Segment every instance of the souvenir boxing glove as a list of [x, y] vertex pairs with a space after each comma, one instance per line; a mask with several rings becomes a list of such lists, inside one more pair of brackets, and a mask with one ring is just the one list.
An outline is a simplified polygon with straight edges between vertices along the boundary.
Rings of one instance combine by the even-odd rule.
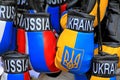
[[[34, 13], [36, 12], [32, 9], [31, 8], [29, 2], [29, 0], [23, 1], [25, 0], [19, 0], [18, 3], [17, 16], [17, 20], [16, 19], [15, 24], [16, 22], [17, 21], [17, 26], [16, 24], [17, 27], [17, 51], [21, 53], [26, 53], [25, 49], [26, 47], [25, 48], [26, 43], [25, 36], [24, 23], [24, 19], [23, 14], [26, 13]], [[23, 7], [23, 8], [22, 9], [22, 7]]]
[[35, 71], [40, 72], [44, 72], [48, 73], [53, 72], [53, 73], [55, 72], [59, 72], [60, 70], [55, 67], [54, 60], [56, 53], [56, 39], [54, 33], [53, 34], [49, 19], [49, 14], [45, 13], [37, 13], [35, 14], [26, 14], [24, 15], [25, 19], [25, 23], [26, 39], [26, 50], [30, 57], [31, 66], [32, 66]]
[[30, 80], [30, 76], [28, 72], [28, 66], [29, 62], [28, 55], [23, 55], [17, 52], [13, 51], [8, 51], [10, 52], [6, 52], [2, 57], [4, 66], [4, 72], [1, 77], [1, 80]]
[[[17, 47], [16, 42], [16, 34], [17, 30], [15, 25], [13, 25], [12, 30], [12, 35], [11, 44], [9, 48], [9, 50], [12, 50], [10, 51], [15, 50], [16, 50]], [[12, 14], [13, 18], [16, 18], [15, 17], [16, 11], [15, 6], [16, 8], [17, 1], [15, 0], [1, 0], [5, 2], [6, 2], [10, 3], [8, 2], [13, 2], [14, 6], [13, 4], [14, 10], [14, 14]], [[13, 20], [14, 23], [14, 19]]]
[[[26, 51], [26, 43], [25, 34], [24, 23], [24, 19], [23, 14], [26, 13], [34, 13], [34, 10], [30, 10], [22, 9], [19, 8], [17, 11], [17, 51], [22, 54], [27, 54]], [[30, 77], [39, 78], [37, 77], [41, 74], [31, 69], [31, 67], [29, 64], [29, 68]], [[29, 76], [29, 75], [26, 75], [26, 77]], [[27, 72], [26, 74], [28, 74]]]
[[[96, 48], [94, 52], [95, 53], [95, 57], [93, 59], [93, 64], [92, 66], [93, 70], [93, 74], [90, 80], [97, 80], [95, 79], [100, 80], [117, 80], [116, 75], [116, 69], [118, 68], [118, 64], [117, 64], [119, 60], [119, 49], [120, 51], [119, 47], [119, 43], [112, 40], [113, 39], [107, 38], [105, 37], [109, 36], [110, 36], [110, 35], [103, 33], [108, 31], [106, 30], [104, 31], [102, 31], [102, 33], [105, 38], [102, 38], [103, 40], [102, 44], [100, 46], [98, 46], [102, 48], [100, 53], [100, 51], [98, 51], [98, 47], [97, 45]], [[109, 22], [111, 25], [108, 26], [108, 24], [105, 29], [109, 28], [109, 30], [111, 26], [111, 28], [114, 27], [114, 26], [110, 23], [114, 23], [115, 26], [116, 24], [116, 22], [113, 22], [112, 20]], [[109, 16], [109, 19], [113, 19], [113, 17]], [[113, 33], [114, 31], [112, 28], [113, 32], [111, 31], [109, 32], [115, 34]], [[109, 1], [109, 4], [112, 2], [110, 1]], [[108, 7], [108, 8], [112, 6], [110, 5]], [[111, 11], [109, 10], [107, 13], [108, 13]], [[115, 8], [115, 5], [114, 6]], [[117, 10], [117, 7], [116, 8]], [[100, 54], [101, 53], [103, 54]]]
[[94, 17], [84, 13], [80, 12], [79, 11], [75, 9], [72, 9], [68, 11], [68, 16], [67, 29], [64, 30], [61, 34], [58, 40], [57, 47], [57, 51], [55, 59], [55, 63], [56, 67], [57, 67], [62, 70], [64, 71], [68, 71], [75, 74], [83, 74], [87, 72], [90, 68], [91, 62], [94, 52], [94, 36], [93, 29], [94, 31], [93, 24]]
[[0, 27], [1, 25], [0, 34], [0, 54], [1, 54], [9, 50], [10, 46], [12, 41], [11, 42], [12, 36], [12, 32], [13, 24], [13, 20], [15, 12], [14, 3], [13, 1], [2, 1], [0, 4]]
[[[116, 48], [114, 47], [115, 45], [118, 45], [114, 43], [109, 43], [109, 42], [104, 43], [104, 45], [102, 45], [102, 50], [104, 52], [112, 54], [112, 55], [119, 52], [119, 50], [117, 50], [117, 47]], [[103, 64], [101, 67], [99, 67], [96, 65], [97, 67], [93, 69], [94, 72], [104, 73], [105, 71], [103, 71], [103, 68], [100, 68], [104, 66], [105, 67], [104, 70], [105, 70], [105, 68], [107, 69], [106, 72], [108, 71], [109, 73], [113, 73], [114, 70], [115, 70], [116, 68], [113, 66], [110, 68], [110, 67], [105, 67]], [[116, 76], [113, 76], [113, 77], [99, 77], [99, 76], [94, 76], [94, 75], [91, 76], [90, 80], [96, 80], [97, 79], [97, 80], [117, 80], [117, 77]], [[94, 55], [97, 55], [98, 54], [98, 44], [95, 44], [94, 48], [95, 46]], [[110, 69], [108, 70], [108, 68]], [[101, 70], [99, 71], [99, 70]], [[113, 46], [113, 47], [112, 46]], [[112, 59], [111, 59], [112, 60]], [[103, 63], [103, 62], [102, 62]], [[98, 70], [98, 71], [97, 70]]]

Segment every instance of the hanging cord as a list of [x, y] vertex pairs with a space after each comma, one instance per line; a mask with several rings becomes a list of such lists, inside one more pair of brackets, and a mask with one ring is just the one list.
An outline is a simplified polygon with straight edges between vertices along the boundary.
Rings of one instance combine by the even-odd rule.
[[97, 0], [98, 6], [97, 10], [97, 14], [98, 26], [98, 51], [101, 52], [102, 50], [102, 40], [101, 29], [100, 16], [100, 0]]

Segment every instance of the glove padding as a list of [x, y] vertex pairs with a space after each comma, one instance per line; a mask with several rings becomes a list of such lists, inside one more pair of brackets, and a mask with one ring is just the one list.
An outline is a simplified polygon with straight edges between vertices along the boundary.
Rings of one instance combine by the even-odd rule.
[[99, 54], [94, 56], [93, 58], [92, 67], [92, 71], [93, 69], [92, 74], [95, 76], [102, 77], [106, 77], [104, 78], [108, 77], [107, 78], [112, 77], [116, 76], [117, 65], [119, 60], [119, 56], [118, 58], [117, 54], [114, 54], [112, 55], [108, 53], [103, 52], [99, 52]]
[[[112, 42], [113, 43], [105, 43], [110, 45], [109, 46], [107, 45], [102, 45], [102, 51], [104, 52], [111, 53], [112, 56], [115, 52], [116, 54], [118, 50], [117, 51], [117, 46], [115, 49], [116, 44]], [[101, 77], [92, 75], [90, 79], [91, 80], [117, 80], [116, 76], [112, 77], [107, 78], [109, 77]], [[95, 55], [98, 55], [98, 46], [99, 45], [95, 44], [95, 52], [94, 50]], [[104, 63], [103, 61], [102, 63]], [[103, 69], [102, 67], [101, 69]], [[111, 46], [111, 44], [112, 44], [112, 45]], [[104, 58], [104, 57], [103, 56], [103, 58]], [[111, 60], [110, 59], [110, 61], [111, 61]], [[111, 67], [111, 69], [112, 69], [112, 68]], [[104, 76], [105, 76], [105, 75], [104, 74]]]
[[0, 4], [0, 28], [1, 26], [0, 33], [0, 54], [2, 54], [10, 49], [11, 44], [12, 40], [11, 42], [12, 38], [12, 34], [13, 22], [14, 15], [15, 13], [14, 10], [15, 12], [14, 2], [12, 1], [2, 1]]
[[29, 65], [28, 55], [22, 55], [22, 54], [15, 51], [10, 51], [8, 52], [7, 52], [3, 55], [2, 56], [4, 67], [4, 72], [2, 76], [1, 75], [1, 80], [14, 80], [12, 79], [21, 80], [30, 80], [30, 76], [28, 70], [28, 63]]
[[[68, 13], [68, 24], [67, 28], [69, 29], [64, 29], [64, 30], [61, 34], [58, 40], [57, 47], [58, 47], [56, 55], [55, 62], [56, 67], [57, 67], [62, 70], [64, 71], [68, 71], [72, 73], [79, 74], [85, 73], [89, 70], [91, 61], [93, 54], [94, 40], [93, 35], [94, 37], [93, 29], [94, 31], [93, 27], [93, 23], [94, 17], [84, 13], [76, 11], [77, 10], [70, 10]], [[85, 26], [84, 21], [88, 21], [90, 26]], [[83, 27], [87, 27], [86, 29]], [[87, 59], [85, 58], [86, 56], [87, 58]], [[86, 25], [88, 25], [87, 23]], [[86, 43], [87, 41], [87, 45]], [[87, 64], [84, 64], [85, 63]]]
[[46, 13], [41, 13], [37, 14], [38, 13], [34, 14], [27, 14], [23, 15], [25, 16], [25, 23], [26, 39], [26, 50], [29, 55], [30, 55], [30, 59], [31, 65], [35, 71], [40, 72], [50, 73], [51, 72], [57, 72], [61, 71], [59, 69], [55, 67], [54, 60], [56, 53], [56, 43], [57, 39], [56, 39], [51, 27], [49, 19], [50, 15]]

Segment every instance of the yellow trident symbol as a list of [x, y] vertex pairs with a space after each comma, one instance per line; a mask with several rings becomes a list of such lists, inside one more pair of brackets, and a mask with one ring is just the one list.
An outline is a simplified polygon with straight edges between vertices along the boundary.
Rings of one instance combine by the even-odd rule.
[[[74, 50], [72, 52], [72, 57], [70, 59], [70, 55], [68, 51], [66, 50], [64, 57], [64, 64], [68, 69], [77, 68], [78, 68], [78, 65], [80, 61], [80, 54], [78, 54], [75, 58], [76, 59], [72, 59], [74, 58]], [[69, 62], [69, 60], [70, 60], [70, 61]]]

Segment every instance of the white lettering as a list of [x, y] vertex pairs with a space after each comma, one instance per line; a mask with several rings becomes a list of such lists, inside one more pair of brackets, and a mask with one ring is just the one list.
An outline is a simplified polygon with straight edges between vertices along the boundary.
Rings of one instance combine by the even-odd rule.
[[25, 71], [28, 70], [28, 66], [29, 62], [27, 59], [25, 63], [26, 65], [24, 67]]
[[100, 74], [105, 75], [106, 74], [110, 75], [111, 74], [115, 74], [116, 70], [116, 66], [118, 65], [111, 63], [113, 64], [105, 63], [93, 63], [93, 73], [96, 74]]
[[73, 25], [74, 18], [70, 18], [68, 24], [68, 28], [73, 29], [72, 23]]
[[82, 19], [79, 24], [79, 29], [83, 29], [84, 27], [84, 23]]
[[29, 18], [27, 18], [25, 22], [25, 29], [28, 30], [29, 30], [29, 23], [26, 22], [29, 22]]
[[12, 60], [10, 61], [11, 71], [11, 72], [15, 72], [16, 71], [15, 62], [16, 61]]
[[26, 18], [25, 26], [25, 30], [28, 31], [34, 31], [37, 30], [35, 31], [46, 30], [50, 30], [51, 28], [50, 27], [50, 23], [49, 18]]
[[30, 19], [30, 25], [31, 23], [30, 28], [31, 30], [35, 30], [35, 19], [33, 18]]
[[99, 66], [98, 70], [99, 72], [98, 71], [99, 75], [101, 72], [103, 75], [103, 68], [104, 64], [98, 64]]
[[94, 30], [93, 26], [93, 22], [94, 21], [85, 19], [77, 18], [70, 18], [69, 17], [68, 22], [67, 28], [70, 29], [78, 30], [79, 32], [79, 30], [82, 31], [93, 31]]
[[0, 18], [11, 19], [13, 19], [15, 15], [15, 8], [12, 6], [0, 6]]
[[28, 70], [28, 65], [29, 61], [24, 59], [20, 59], [16, 60], [5, 60], [5, 71], [9, 73], [12, 72], [12, 73], [16, 73], [23, 72]]
[[43, 17], [42, 20], [42, 24], [43, 28], [42, 26], [43, 30], [46, 30], [44, 29], [45, 23], [45, 21]]
[[6, 18], [5, 17], [5, 9], [6, 11], [5, 6], [0, 6], [0, 17]]
[[104, 66], [104, 75], [106, 73], [110, 74], [109, 68], [110, 70], [110, 65], [107, 63], [105, 63]]
[[41, 30], [42, 26], [41, 24], [41, 20], [42, 19], [38, 18], [36, 20], [36, 26], [37, 30]]
[[[17, 60], [16, 63], [17, 67], [17, 71], [20, 72], [22, 71], [21, 61], [19, 60]], [[23, 69], [24, 69], [24, 68], [23, 67]]]
[[50, 26], [49, 19], [47, 18], [46, 23], [45, 27], [46, 25], [45, 30], [50, 30]]
[[[95, 65], [95, 63], [93, 63], [93, 72], [96, 74], [98, 72], [97, 67], [98, 69], [98, 64]], [[96, 68], [96, 69], [95, 70], [95, 68]]]
[[5, 67], [6, 65], [5, 69], [8, 73], [10, 70], [9, 61], [6, 61], [5, 59]]
[[73, 26], [77, 28], [75, 29], [78, 29], [79, 20], [80, 19], [76, 18], [74, 20]]
[[115, 74], [116, 70], [116, 66], [118, 65], [114, 64], [116, 65], [113, 64], [111, 65], [110, 74], [113, 74], [111, 73]]

